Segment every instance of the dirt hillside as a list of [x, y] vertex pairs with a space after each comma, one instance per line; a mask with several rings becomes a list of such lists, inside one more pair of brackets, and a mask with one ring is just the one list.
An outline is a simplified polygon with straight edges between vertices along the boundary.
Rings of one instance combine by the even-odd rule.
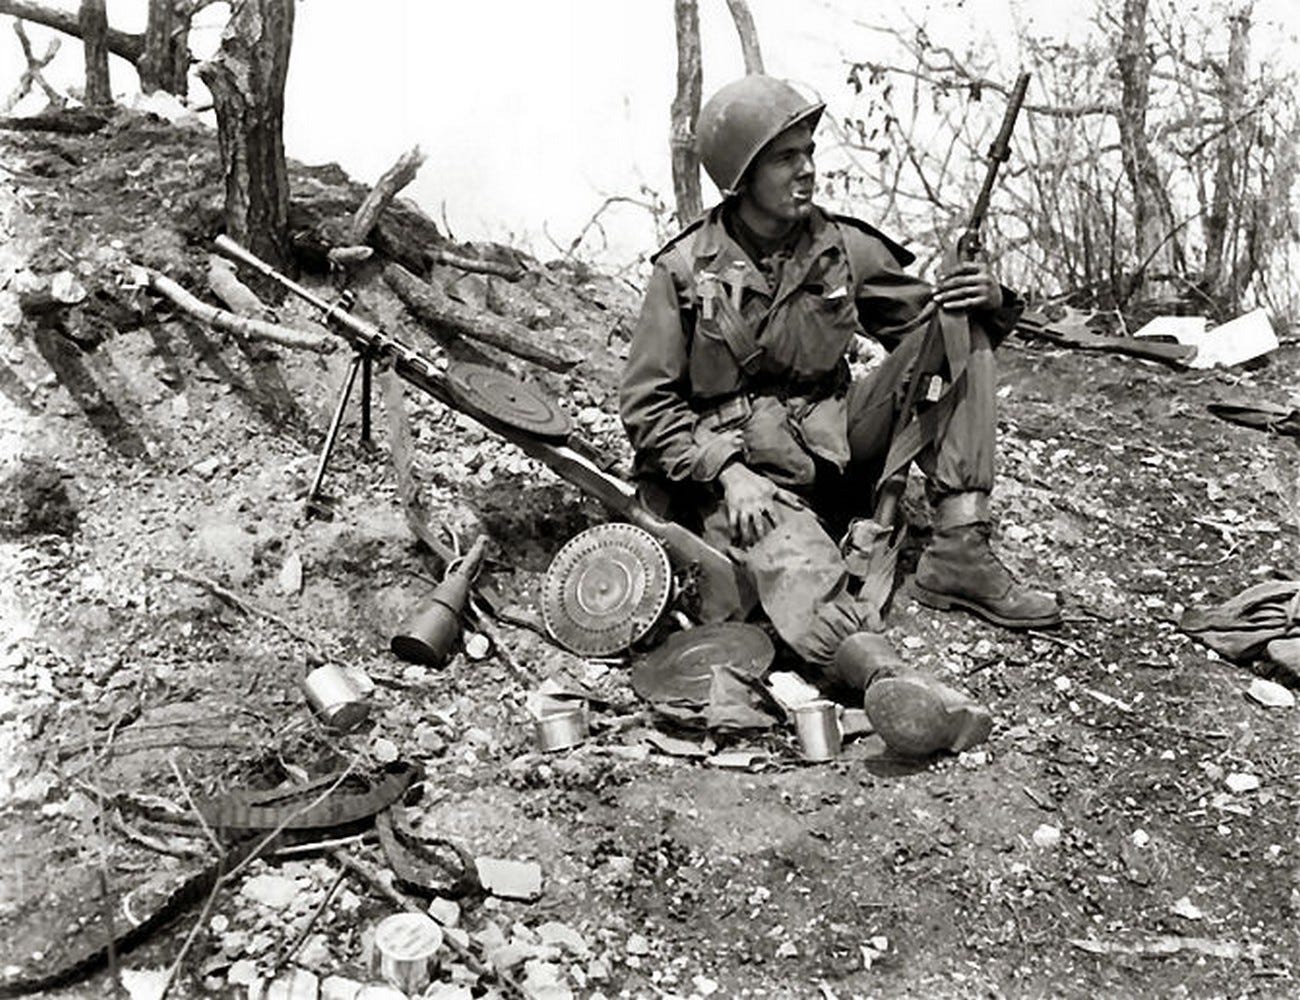
[[[190, 872], [212, 854], [200, 833], [144, 820], [129, 805], [264, 788], [399, 758], [424, 766], [424, 797], [407, 815], [420, 832], [455, 839], [474, 856], [538, 862], [544, 880], [536, 902], [469, 897], [459, 918], [473, 946], [543, 997], [1219, 997], [1296, 995], [1300, 891], [1300, 714], [1248, 701], [1249, 669], [1220, 660], [1175, 627], [1184, 609], [1217, 603], [1260, 581], [1300, 573], [1295, 443], [1215, 420], [1204, 404], [1230, 395], [1283, 404], [1300, 380], [1297, 337], [1250, 371], [1181, 372], [1128, 358], [1060, 351], [1014, 337], [1000, 351], [1000, 548], [1016, 571], [1062, 593], [1069, 621], [1054, 633], [1016, 634], [897, 598], [888, 631], [910, 663], [968, 688], [996, 711], [993, 739], [977, 751], [908, 767], [887, 758], [875, 737], [855, 740], [833, 764], [804, 765], [787, 730], [703, 740], [689, 757], [666, 752], [620, 661], [582, 661], [520, 626], [495, 626], [510, 658], [457, 655], [440, 671], [401, 663], [387, 649], [394, 628], [426, 601], [440, 567], [416, 546], [404, 519], [389, 454], [389, 414], [376, 384], [374, 446], [361, 445], [355, 399], [328, 472], [329, 516], [308, 518], [303, 504], [350, 352], [315, 355], [217, 333], [134, 286], [132, 264], [160, 269], [203, 298], [211, 239], [219, 232], [221, 192], [213, 133], [127, 114], [92, 136], [0, 135], [0, 809], [9, 863], [0, 870], [0, 982], [55, 965], [102, 921], [101, 884], [112, 899]], [[374, 924], [393, 907], [316, 852], [258, 861], [216, 893], [170, 996], [245, 996], [296, 967], [358, 983], [378, 981], [369, 964]], [[547, 562], [570, 536], [605, 518], [600, 506], [472, 421], [406, 389], [418, 480], [434, 526], [490, 539], [488, 576], [513, 605], [532, 610]], [[542, 264], [502, 248], [447, 245], [465, 254], [523, 261], [520, 283], [437, 267], [433, 275], [465, 303], [512, 318], [585, 359], [564, 376], [507, 363], [545, 386], [617, 466], [627, 460], [615, 413], [615, 378], [637, 304], [637, 290], [572, 262]], [[322, 661], [362, 667], [376, 684], [371, 722], [349, 736], [332, 735], [310, 716], [299, 681]], [[536, 753], [525, 698], [548, 677], [593, 693], [593, 738], [576, 751]], [[358, 312], [434, 357], [484, 356], [424, 331], [383, 284], [376, 259], [351, 276]], [[172, 963], [200, 913], [201, 899], [120, 962], [130, 983]], [[293, 167], [295, 201], [354, 208], [365, 192], [335, 169]], [[23, 288], [66, 271], [86, 293], [76, 304], [34, 316], [18, 308]], [[486, 983], [450, 956], [431, 996], [481, 995]], [[290, 327], [314, 319], [300, 302], [284, 301], [275, 316]], [[109, 996], [103, 973], [56, 996]], [[332, 278], [303, 278], [328, 297]]]

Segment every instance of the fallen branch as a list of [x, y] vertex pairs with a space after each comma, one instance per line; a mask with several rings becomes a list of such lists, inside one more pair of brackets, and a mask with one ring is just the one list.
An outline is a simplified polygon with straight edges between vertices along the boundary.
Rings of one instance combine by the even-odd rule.
[[439, 288], [418, 278], [404, 267], [394, 263], [384, 268], [384, 279], [416, 318], [447, 334], [466, 337], [487, 344], [552, 371], [567, 372], [582, 359], [577, 354], [558, 345], [553, 346], [538, 342], [534, 332], [510, 320], [477, 311], [453, 300]]
[[44, 57], [37, 58], [34, 54], [22, 20], [16, 20], [13, 24], [13, 28], [20, 42], [27, 65], [16, 88], [0, 108], [0, 113], [7, 113], [31, 90], [33, 83], [39, 84], [46, 94], [48, 102], [56, 108], [62, 108], [65, 99], [55, 91], [43, 77], [42, 72], [54, 58], [60, 48], [60, 40], [56, 38], [50, 40]]
[[80, 135], [89, 134], [102, 129], [109, 121], [103, 115], [79, 110], [48, 112], [33, 115], [0, 117], [0, 129], [14, 131], [41, 131]]
[[206, 578], [177, 569], [167, 569], [160, 567], [152, 567], [153, 571], [159, 573], [169, 573], [176, 577], [205, 589], [238, 610], [250, 615], [259, 616], [277, 625], [294, 638], [309, 646], [324, 659], [326, 652], [317, 642], [290, 622], [279, 615], [254, 603], [246, 598]]
[[[30, 0], [0, 0], [0, 14], [6, 14], [65, 33], [77, 38], [82, 38], [82, 32], [77, 12], [58, 9]], [[137, 63], [145, 51], [144, 34], [133, 34], [109, 28], [106, 33], [106, 43], [109, 51], [133, 63]]]
[[332, 352], [339, 344], [334, 338], [316, 336], [264, 321], [237, 315], [202, 302], [173, 280], [151, 269], [144, 269], [150, 289], [169, 300], [183, 311], [218, 329], [239, 335], [266, 340], [291, 348], [309, 350], [323, 354]]
[[527, 272], [522, 266], [510, 263], [472, 258], [442, 250], [429, 251], [427, 256], [431, 263], [449, 266], [469, 272], [489, 274], [513, 282], [519, 281]]
[[1183, 951], [1189, 951], [1203, 956], [1228, 960], [1257, 959], [1263, 952], [1263, 946], [1256, 944], [1243, 945], [1233, 941], [1225, 941], [1199, 937], [1186, 937], [1170, 935], [1163, 935], [1129, 941], [1104, 941], [1093, 939], [1067, 939], [1071, 946], [1095, 955], [1167, 956]]
[[347, 246], [358, 246], [364, 243], [383, 212], [395, 195], [411, 182], [425, 160], [425, 156], [416, 145], [400, 157], [381, 177], [365, 198], [354, 216], [348, 231]]
[[158, 853], [188, 860], [204, 856], [206, 852], [199, 850], [171, 845], [160, 839], [148, 835], [128, 825], [121, 817], [111, 813], [108, 819], [110, 825], [129, 840], [139, 845]]
[[207, 275], [209, 286], [214, 294], [223, 302], [230, 311], [240, 316], [255, 319], [264, 319], [270, 315], [270, 311], [253, 290], [238, 279], [233, 264], [225, 258], [212, 253], [209, 258]]

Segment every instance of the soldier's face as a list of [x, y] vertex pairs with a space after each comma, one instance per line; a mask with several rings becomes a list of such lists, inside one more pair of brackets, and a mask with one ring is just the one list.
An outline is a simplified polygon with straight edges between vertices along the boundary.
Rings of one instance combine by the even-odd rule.
[[814, 149], [811, 126], [802, 123], [784, 131], [765, 147], [752, 166], [742, 196], [760, 216], [785, 226], [806, 218], [810, 215], [815, 180]]

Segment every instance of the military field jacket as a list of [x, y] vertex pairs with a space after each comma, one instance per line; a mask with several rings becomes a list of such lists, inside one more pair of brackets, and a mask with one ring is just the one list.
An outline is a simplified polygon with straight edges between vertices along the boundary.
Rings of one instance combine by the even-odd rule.
[[[620, 394], [620, 413], [637, 457], [638, 473], [656, 473], [675, 481], [711, 481], [732, 456], [783, 484], [798, 485], [812, 482], [814, 455], [842, 468], [849, 456], [844, 396], [847, 380], [845, 355], [855, 333], [867, 334], [891, 350], [901, 338], [926, 323], [934, 309], [931, 285], [903, 271], [913, 256], [865, 223], [816, 209], [794, 247], [761, 270], [726, 231], [720, 205], [659, 251], [630, 348]], [[993, 335], [1003, 335], [1013, 326], [1018, 306], [985, 317]]]

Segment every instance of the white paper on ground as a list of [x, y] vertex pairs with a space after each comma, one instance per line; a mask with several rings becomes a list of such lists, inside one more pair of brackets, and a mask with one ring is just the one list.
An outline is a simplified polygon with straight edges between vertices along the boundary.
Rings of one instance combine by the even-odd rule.
[[1181, 344], [1199, 344], [1204, 337], [1208, 319], [1203, 316], [1156, 316], [1132, 335], [1139, 338], [1156, 337], [1169, 337]]
[[1263, 308], [1252, 311], [1206, 331], [1207, 318], [1198, 316], [1157, 316], [1135, 333], [1135, 337], [1170, 337], [1180, 344], [1195, 346], [1198, 352], [1188, 365], [1196, 369], [1205, 369], [1218, 366], [1232, 367], [1276, 349], [1280, 345]]
[[1191, 362], [1191, 367], [1199, 369], [1217, 366], [1230, 367], [1263, 355], [1278, 348], [1280, 344], [1264, 309], [1260, 308], [1245, 314], [1206, 332], [1197, 347], [1197, 355]]

